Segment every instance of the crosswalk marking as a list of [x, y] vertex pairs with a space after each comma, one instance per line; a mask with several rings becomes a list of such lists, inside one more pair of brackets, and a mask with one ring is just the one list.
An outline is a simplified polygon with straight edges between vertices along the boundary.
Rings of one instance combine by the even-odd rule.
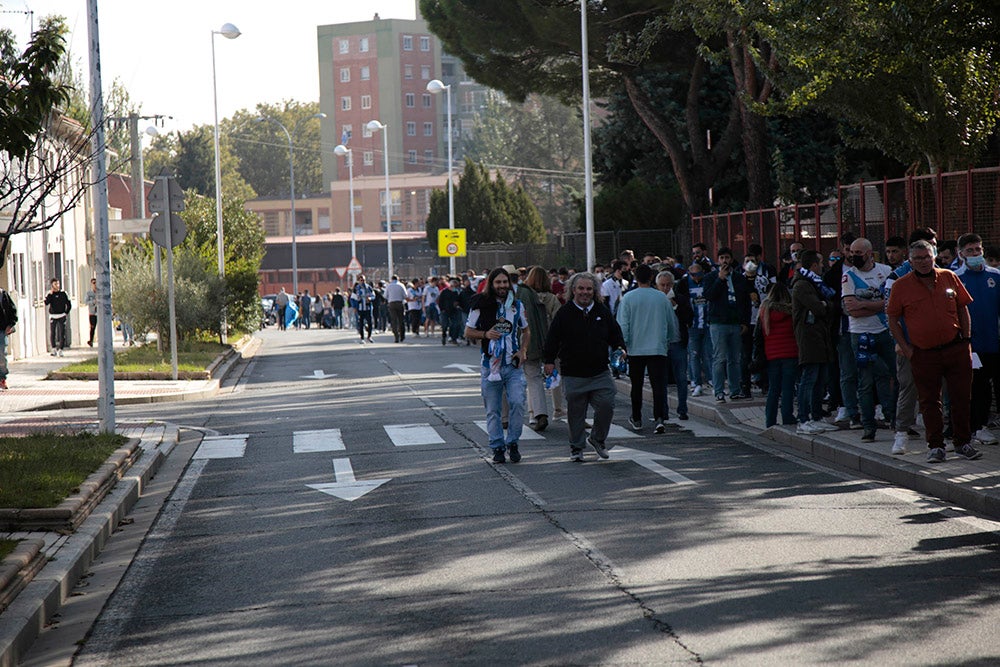
[[[522, 434], [519, 440], [545, 440], [544, 436], [525, 426], [522, 431]], [[483, 420], [474, 422], [483, 432], [488, 434], [487, 421]]]
[[623, 427], [616, 424], [611, 424], [607, 438], [616, 439], [640, 438], [643, 437]]
[[302, 431], [296, 431], [293, 435], [293, 453], [307, 453], [337, 451], [346, 451], [340, 428], [329, 429]]
[[444, 444], [445, 442], [438, 434], [436, 430], [428, 424], [412, 424], [386, 425], [383, 427], [395, 446], [399, 447], [404, 446], [414, 446], [436, 444]]
[[206, 436], [192, 458], [197, 459], [213, 459], [240, 458], [244, 457], [247, 441], [249, 434], [235, 434], [232, 435]]

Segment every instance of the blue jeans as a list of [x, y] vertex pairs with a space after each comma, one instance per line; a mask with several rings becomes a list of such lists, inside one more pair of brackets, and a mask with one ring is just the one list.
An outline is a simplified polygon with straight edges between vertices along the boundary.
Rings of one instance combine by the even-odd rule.
[[713, 349], [711, 336], [708, 327], [702, 328], [690, 327], [689, 334], [688, 354], [689, 356], [688, 375], [693, 385], [700, 386], [710, 379], [712, 375], [712, 367]]
[[8, 367], [6, 353], [7, 339], [7, 335], [4, 329], [0, 327], [0, 380], [5, 380], [8, 374]]
[[462, 314], [460, 310], [456, 310], [450, 313], [443, 310], [440, 314], [440, 322], [442, 329], [442, 341], [449, 338], [453, 341], [457, 341], [462, 332], [462, 328], [465, 320], [462, 319]]
[[[877, 334], [869, 334], [874, 341], [873, 357], [865, 367], [857, 369], [858, 383], [857, 393], [861, 414], [862, 426], [866, 429], [875, 429], [873, 385], [880, 401], [885, 419], [890, 423], [894, 420], [896, 404], [895, 373], [896, 363], [895, 342], [888, 330]], [[851, 346], [856, 358], [860, 334], [851, 333]]]
[[801, 364], [801, 374], [799, 382], [798, 397], [799, 412], [798, 421], [804, 423], [811, 420], [818, 421], [822, 419], [822, 403], [824, 383], [823, 381], [827, 365], [818, 363]]
[[839, 363], [841, 396], [843, 405], [848, 415], [853, 418], [859, 414], [858, 374], [856, 360], [856, 353], [851, 343], [852, 334], [842, 334], [838, 342], [837, 350]]
[[742, 346], [741, 326], [737, 324], [709, 324], [714, 351], [713, 384], [714, 393], [716, 397], [724, 395], [725, 382], [728, 375], [730, 394], [740, 392], [741, 372], [741, 365], [740, 361]]
[[[526, 396], [526, 380], [523, 370], [504, 363], [500, 370], [501, 380], [492, 382], [487, 379], [488, 369], [482, 369], [481, 390], [486, 411], [489, 444], [492, 449], [502, 449], [509, 444], [517, 444], [522, 433]], [[505, 439], [501, 416], [503, 399], [505, 393], [509, 407], [508, 427]]]
[[[673, 375], [674, 382], [677, 388], [677, 415], [687, 415], [687, 404], [688, 380], [687, 375], [688, 349], [680, 343], [670, 343], [669, 347], [667, 364]], [[669, 418], [669, 386], [664, 392], [664, 406], [663, 415], [665, 419]]]
[[343, 309], [334, 309], [334, 314], [333, 318], [334, 322], [334, 327], [338, 329], [344, 328]]
[[797, 378], [798, 368], [797, 358], [767, 360], [768, 390], [765, 409], [765, 428], [776, 425], [780, 397], [782, 425], [794, 424], [795, 383]]

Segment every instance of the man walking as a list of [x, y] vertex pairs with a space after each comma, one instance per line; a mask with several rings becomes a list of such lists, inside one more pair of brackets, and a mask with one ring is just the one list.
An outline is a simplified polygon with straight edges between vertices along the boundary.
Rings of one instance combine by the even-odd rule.
[[443, 278], [440, 282], [440, 293], [438, 297], [437, 304], [440, 317], [442, 346], [446, 345], [449, 340], [454, 345], [458, 345], [458, 338], [461, 333], [462, 324], [461, 313], [459, 306], [459, 285], [457, 280], [448, 281]]
[[68, 315], [71, 309], [71, 305], [68, 295], [62, 290], [59, 279], [53, 278], [51, 282], [51, 291], [45, 296], [44, 303], [49, 314], [50, 326], [50, 340], [52, 351], [51, 356], [63, 356], [63, 351], [66, 346], [66, 324]]
[[667, 360], [670, 343], [679, 341], [678, 322], [668, 297], [651, 285], [655, 274], [648, 264], [640, 264], [635, 271], [637, 286], [622, 297], [616, 319], [622, 331], [623, 338], [629, 351], [629, 373], [631, 384], [631, 416], [628, 422], [636, 432], [642, 429], [642, 408], [644, 379], [648, 370], [653, 397], [654, 433], [660, 434], [665, 433], [664, 412]]
[[[981, 453], [971, 446], [970, 404], [973, 372], [970, 347], [971, 323], [967, 306], [973, 300], [960, 280], [951, 270], [935, 268], [935, 247], [926, 241], [917, 241], [909, 246], [909, 260], [913, 270], [893, 284], [887, 311], [890, 329], [902, 354], [910, 359], [913, 376], [924, 421], [929, 452], [927, 462], [936, 463], [945, 461], [941, 392], [942, 378], [947, 382], [951, 403], [951, 422], [954, 435], [955, 454], [972, 461], [981, 457]], [[904, 321], [906, 329], [905, 335], [902, 326]]]
[[96, 279], [91, 279], [91, 284], [90, 288], [85, 295], [85, 303], [88, 308], [89, 328], [88, 346], [93, 347], [94, 339], [98, 321], [97, 310], [97, 300]]
[[[595, 299], [599, 286], [597, 279], [592, 273], [575, 273], [567, 284], [568, 302], [558, 310], [550, 325], [544, 348], [545, 374], [551, 376], [557, 356], [561, 362], [562, 385], [567, 404], [567, 417], [572, 461], [582, 463], [584, 446], [588, 443], [602, 459], [610, 458], [605, 443], [614, 414], [615, 385], [609, 369], [609, 349], [627, 349], [621, 330], [608, 308]], [[594, 409], [593, 428], [585, 443], [585, 418], [589, 405]]]
[[[513, 464], [521, 461], [518, 444], [523, 428], [523, 418], [526, 400], [526, 380], [522, 366], [531, 339], [523, 304], [515, 299], [510, 287], [510, 275], [504, 268], [498, 268], [489, 273], [485, 291], [475, 300], [464, 332], [467, 340], [480, 340], [482, 353], [481, 390], [487, 417], [487, 429], [494, 463], [506, 463], [505, 450]], [[505, 437], [501, 414], [505, 395], [509, 406], [508, 426]]]
[[[360, 275], [354, 290], [354, 294], [357, 304], [357, 326], [361, 344], [366, 341], [372, 344], [373, 313], [375, 294], [371, 286], [367, 283], [364, 275]], [[364, 333], [367, 328], [367, 337]]]
[[393, 275], [389, 284], [385, 289], [385, 295], [388, 305], [388, 311], [391, 329], [393, 334], [395, 343], [399, 343], [404, 341], [406, 332], [405, 321], [405, 311], [406, 289], [399, 280], [398, 275]]
[[301, 324], [305, 329], [309, 330], [311, 325], [312, 305], [312, 299], [309, 294], [309, 290], [306, 288], [300, 298], [299, 303]]
[[279, 330], [286, 331], [286, 314], [289, 303], [289, 297], [283, 286], [275, 298], [274, 305], [277, 311], [277, 319]]

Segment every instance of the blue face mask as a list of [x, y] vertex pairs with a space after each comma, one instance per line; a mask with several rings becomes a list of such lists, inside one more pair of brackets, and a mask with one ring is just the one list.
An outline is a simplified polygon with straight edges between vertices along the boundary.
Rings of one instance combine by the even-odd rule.
[[965, 258], [965, 262], [968, 267], [972, 269], [979, 269], [985, 265], [985, 258], [980, 255], [978, 256], [972, 256]]

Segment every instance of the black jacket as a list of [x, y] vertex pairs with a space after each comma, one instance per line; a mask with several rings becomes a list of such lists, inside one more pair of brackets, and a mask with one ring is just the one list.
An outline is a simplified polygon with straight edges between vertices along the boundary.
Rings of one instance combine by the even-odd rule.
[[4, 330], [9, 327], [16, 325], [18, 319], [16, 306], [13, 301], [5, 290], [0, 289], [0, 330]]
[[56, 315], [68, 314], [71, 309], [71, 304], [68, 296], [65, 291], [50, 292], [45, 295], [44, 303], [48, 308], [49, 314]]
[[553, 363], [557, 357], [561, 360], [562, 375], [574, 377], [594, 377], [608, 370], [610, 349], [627, 348], [621, 329], [608, 308], [603, 303], [595, 303], [590, 312], [586, 315], [572, 300], [559, 309], [550, 324], [544, 347], [544, 359], [546, 363]]
[[683, 347], [687, 347], [689, 340], [689, 329], [692, 325], [694, 320], [694, 314], [688, 285], [686, 280], [677, 280], [674, 284], [674, 297], [677, 304], [675, 311], [677, 317], [680, 325], [680, 339], [679, 344]]

